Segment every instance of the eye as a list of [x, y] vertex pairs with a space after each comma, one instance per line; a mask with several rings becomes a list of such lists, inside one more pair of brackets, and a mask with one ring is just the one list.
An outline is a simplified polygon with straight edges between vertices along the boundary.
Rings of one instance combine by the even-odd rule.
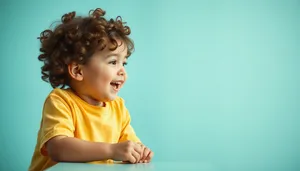
[[124, 62], [123, 65], [124, 66], [128, 64], [127, 62]]
[[116, 65], [117, 61], [115, 60], [111, 61], [108, 63], [111, 64]]

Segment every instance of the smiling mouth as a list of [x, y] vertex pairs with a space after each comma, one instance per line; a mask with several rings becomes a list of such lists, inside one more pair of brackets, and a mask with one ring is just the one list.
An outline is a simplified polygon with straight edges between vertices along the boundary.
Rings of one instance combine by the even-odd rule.
[[123, 84], [123, 82], [121, 81], [117, 81], [115, 82], [111, 82], [110, 84], [113, 88], [115, 91], [119, 91]]

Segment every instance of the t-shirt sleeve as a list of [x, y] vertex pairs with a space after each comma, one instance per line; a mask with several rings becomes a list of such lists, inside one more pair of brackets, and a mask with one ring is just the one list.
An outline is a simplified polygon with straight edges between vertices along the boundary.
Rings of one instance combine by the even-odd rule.
[[40, 145], [40, 151], [42, 155], [48, 155], [47, 149], [46, 149], [45, 145], [47, 141], [56, 136], [63, 135], [63, 136], [74, 137], [74, 124], [72, 115], [71, 110], [69, 106], [65, 100], [64, 99], [57, 95], [50, 95], [46, 100], [44, 105], [40, 133], [41, 134]]
[[131, 124], [131, 118], [129, 112], [125, 106], [123, 101], [123, 104], [124, 108], [123, 109], [125, 110], [125, 114], [123, 119], [121, 135], [119, 141], [120, 142], [121, 142], [125, 141], [130, 140], [134, 142], [139, 142], [141, 143], [140, 139], [137, 136]]

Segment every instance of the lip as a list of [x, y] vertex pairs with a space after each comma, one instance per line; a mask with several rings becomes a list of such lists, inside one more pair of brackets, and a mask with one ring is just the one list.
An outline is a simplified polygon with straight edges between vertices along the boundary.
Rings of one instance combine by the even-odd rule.
[[117, 80], [115, 81], [111, 81], [114, 82], [118, 82], [119, 84], [118, 83], [118, 88], [114, 88], [116, 87], [111, 85], [112, 89], [116, 92], [117, 92], [123, 87], [124, 81], [122, 80]]

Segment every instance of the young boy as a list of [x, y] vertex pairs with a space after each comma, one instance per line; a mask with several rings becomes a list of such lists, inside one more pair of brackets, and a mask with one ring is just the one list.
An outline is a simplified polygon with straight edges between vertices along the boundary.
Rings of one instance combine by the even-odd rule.
[[134, 47], [133, 42], [129, 39], [130, 29], [128, 26], [124, 26], [121, 17], [107, 21], [104, 17], [105, 12], [99, 8], [90, 12], [89, 16], [85, 17], [75, 17], [75, 12], [69, 13], [62, 16], [62, 23], [53, 30], [46, 30], [42, 32], [40, 37], [41, 45], [39, 60], [44, 62], [42, 69], [42, 79], [50, 83], [54, 89], [45, 100], [40, 128], [38, 134], [36, 146], [29, 169], [31, 171], [40, 171], [54, 165], [58, 162], [113, 162], [113, 160], [122, 161], [132, 163], [149, 162], [153, 156], [153, 152], [141, 143], [130, 124], [130, 115], [124, 104], [124, 100], [116, 95], [124, 84], [127, 77], [124, 66]]

